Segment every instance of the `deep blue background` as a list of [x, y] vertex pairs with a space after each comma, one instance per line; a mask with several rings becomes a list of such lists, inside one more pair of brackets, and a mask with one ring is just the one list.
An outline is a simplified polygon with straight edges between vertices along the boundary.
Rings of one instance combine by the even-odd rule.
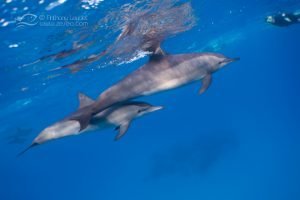
[[[95, 98], [104, 89], [147, 61], [146, 58], [130, 64], [93, 71], [85, 71], [46, 82], [46, 86], [40, 86], [43, 79], [34, 79], [29, 76], [32, 72], [19, 69], [15, 66], [29, 62], [39, 57], [32, 49], [33, 45], [42, 46], [47, 42], [43, 38], [56, 29], [46, 28], [28, 29], [22, 32], [13, 30], [13, 25], [1, 29], [0, 36], [3, 41], [0, 47], [2, 65], [0, 69], [0, 123], [0, 200], [30, 199], [35, 200], [70, 199], [74, 200], [91, 199], [103, 199], [107, 200], [120, 199], [157, 199], [251, 200], [255, 199], [290, 200], [300, 200], [300, 104], [300, 81], [299, 46], [300, 24], [284, 28], [273, 27], [264, 22], [265, 15], [283, 10], [295, 11], [300, 8], [300, 3], [296, 1], [272, 1], [268, 0], [252, 1], [235, 0], [229, 1], [199, 1], [193, 0], [192, 4], [199, 23], [193, 30], [167, 40], [163, 46], [169, 53], [181, 53], [205, 51], [216, 51], [232, 57], [241, 57], [240, 61], [232, 64], [215, 74], [213, 84], [203, 96], [196, 95], [201, 83], [192, 84], [178, 89], [144, 98], [143, 99], [155, 105], [162, 105], [166, 108], [135, 121], [124, 138], [115, 143], [112, 129], [57, 141], [36, 148], [19, 158], [14, 157], [21, 150], [45, 127], [72, 112], [77, 106], [77, 92], [82, 91]], [[25, 145], [8, 144], [4, 137], [16, 131], [17, 127], [33, 129]], [[26, 41], [19, 48], [9, 49], [8, 44], [17, 41]], [[73, 2], [68, 2], [51, 12], [61, 12], [71, 6]], [[97, 9], [104, 14], [113, 3], [104, 3]], [[24, 92], [19, 91], [23, 84], [31, 89]], [[116, 0], [116, 5], [124, 3]]]

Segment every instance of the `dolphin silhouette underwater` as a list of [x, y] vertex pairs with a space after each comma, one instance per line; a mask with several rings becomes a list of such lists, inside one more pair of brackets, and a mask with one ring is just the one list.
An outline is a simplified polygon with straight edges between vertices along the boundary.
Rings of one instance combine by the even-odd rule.
[[92, 116], [113, 105], [122, 102], [128, 101], [135, 98], [160, 92], [170, 90], [193, 82], [200, 81], [202, 82], [202, 86], [199, 91], [199, 94], [204, 93], [209, 87], [212, 81], [212, 74], [222, 68], [226, 65], [234, 61], [239, 60], [239, 58], [231, 59], [221, 54], [213, 53], [195, 53], [171, 55], [167, 55], [163, 53], [161, 54], [157, 54], [150, 56], [149, 62], [128, 75], [124, 78], [103, 92], [94, 103], [81, 108], [69, 116], [68, 119], [78, 121], [82, 130], [86, 128], [90, 122]]
[[[54, 69], [52, 70], [69, 69], [72, 73], [76, 73], [84, 68], [88, 65], [99, 60], [105, 56], [108, 56], [113, 59], [124, 56], [130, 56], [132, 59], [132, 55], [138, 52], [146, 52], [149, 54], [154, 54], [163, 53], [160, 47], [160, 45], [165, 39], [190, 29], [196, 24], [196, 20], [192, 13], [192, 7], [190, 2], [183, 3], [174, 5], [169, 1], [165, 7], [161, 7], [156, 4], [152, 6], [157, 5], [156, 12], [149, 8], [145, 10], [133, 12], [131, 18], [125, 20], [125, 22], [121, 27], [120, 33], [112, 44], [102, 51], [92, 54], [85, 58], [82, 58], [73, 62]], [[54, 56], [61, 57], [67, 53], [65, 52], [61, 52]], [[181, 14], [180, 18], [176, 17], [180, 12]]]
[[[54, 140], [62, 138], [69, 136], [79, 135], [83, 133], [99, 130], [109, 127], [114, 127], [119, 132], [115, 137], [116, 141], [120, 139], [127, 131], [131, 123], [134, 119], [142, 116], [149, 113], [157, 111], [164, 107], [158, 106], [153, 106], [147, 103], [143, 102], [132, 101], [128, 101], [120, 104], [114, 105], [94, 115], [89, 124], [85, 129], [81, 129], [79, 122], [75, 120], [68, 119], [64, 119], [46, 128], [35, 138], [30, 146], [17, 155], [21, 155], [33, 147]], [[81, 93], [78, 94], [80, 103], [79, 108], [92, 104], [94, 102], [92, 99]]]

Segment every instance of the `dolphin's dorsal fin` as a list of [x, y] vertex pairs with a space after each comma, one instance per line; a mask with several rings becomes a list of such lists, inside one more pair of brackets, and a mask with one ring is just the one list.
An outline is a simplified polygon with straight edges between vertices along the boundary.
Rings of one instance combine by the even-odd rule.
[[163, 50], [162, 49], [159, 45], [152, 54], [150, 56], [149, 62], [156, 61], [160, 60], [162, 58], [168, 54]]
[[93, 100], [89, 97], [86, 95], [82, 93], [80, 93], [78, 94], [79, 104], [79, 108], [83, 108], [84, 107], [92, 104], [93, 102], [94, 104], [94, 100]]
[[204, 93], [209, 87], [210, 86], [212, 81], [212, 77], [211, 74], [207, 74], [202, 80], [202, 84], [200, 89], [199, 92], [200, 95]]
[[115, 141], [119, 140], [127, 131], [129, 127], [130, 123], [131, 122], [126, 122], [120, 125], [121, 126], [116, 127], [116, 131], [117, 130], [120, 132], [116, 135], [115, 140]]

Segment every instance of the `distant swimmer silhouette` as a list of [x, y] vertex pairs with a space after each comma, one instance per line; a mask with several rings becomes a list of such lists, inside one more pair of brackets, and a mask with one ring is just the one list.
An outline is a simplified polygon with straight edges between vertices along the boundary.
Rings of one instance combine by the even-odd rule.
[[300, 12], [290, 13], [285, 12], [281, 12], [275, 15], [271, 15], [266, 18], [266, 22], [276, 26], [282, 27], [291, 26], [289, 25], [300, 23]]

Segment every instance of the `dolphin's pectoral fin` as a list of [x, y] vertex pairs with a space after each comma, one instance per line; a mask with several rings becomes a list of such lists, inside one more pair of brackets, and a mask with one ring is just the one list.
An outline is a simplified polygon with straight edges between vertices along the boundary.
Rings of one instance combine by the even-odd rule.
[[87, 106], [95, 102], [93, 101], [95, 100], [93, 100], [89, 97], [86, 95], [82, 93], [79, 93], [78, 95], [79, 101], [79, 105], [80, 103], [79, 108], [81, 108]]
[[127, 122], [120, 125], [121, 126], [116, 127], [116, 131], [117, 130], [120, 132], [116, 135], [115, 140], [115, 141], [119, 140], [126, 132], [128, 129], [130, 124], [131, 123]]
[[200, 95], [204, 93], [209, 87], [210, 86], [212, 81], [212, 77], [211, 74], [207, 74], [202, 80], [202, 85], [199, 91], [199, 93]]

